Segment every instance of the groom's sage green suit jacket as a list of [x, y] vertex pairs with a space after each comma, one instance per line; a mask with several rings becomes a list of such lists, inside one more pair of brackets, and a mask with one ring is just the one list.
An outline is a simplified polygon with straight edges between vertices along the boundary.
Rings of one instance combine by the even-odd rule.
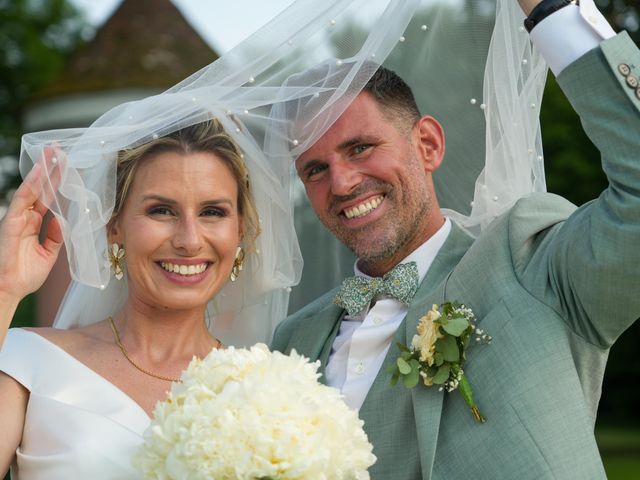
[[[394, 340], [409, 344], [419, 319], [434, 304], [457, 300], [474, 309], [480, 327], [493, 337], [492, 344], [469, 347], [465, 371], [473, 387], [477, 403], [488, 422], [477, 424], [458, 392], [446, 393], [420, 385], [409, 391], [399, 384], [391, 388], [386, 367], [394, 363], [398, 350], [393, 344], [360, 412], [378, 460], [371, 470], [372, 479], [588, 479], [605, 477], [593, 433], [604, 368], [610, 346], [622, 332], [640, 317], [640, 93], [629, 86], [619, 64], [630, 65], [632, 75], [640, 76], [640, 53], [625, 33], [608, 40], [565, 69], [557, 79], [582, 119], [586, 132], [602, 153], [602, 164], [611, 184], [599, 198], [579, 208], [552, 194], [535, 194], [519, 201], [508, 214], [497, 220], [475, 241], [455, 225], [423, 281]], [[332, 303], [334, 290], [281, 323], [274, 337], [272, 348], [287, 352], [293, 349], [325, 365], [344, 311]]]

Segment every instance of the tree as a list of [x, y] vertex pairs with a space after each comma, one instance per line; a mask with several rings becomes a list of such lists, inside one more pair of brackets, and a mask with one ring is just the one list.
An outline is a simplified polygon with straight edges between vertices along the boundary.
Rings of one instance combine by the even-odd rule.
[[21, 121], [22, 113], [31, 96], [41, 88], [59, 72], [68, 56], [92, 32], [82, 14], [67, 0], [0, 0], [0, 67], [0, 200], [4, 199], [7, 189], [18, 183], [17, 172], [17, 161], [20, 145], [20, 137], [23, 132]]
[[601, 12], [607, 17], [607, 19], [616, 31], [626, 30], [637, 45], [640, 41], [640, 6], [637, 0], [596, 0], [596, 3]]

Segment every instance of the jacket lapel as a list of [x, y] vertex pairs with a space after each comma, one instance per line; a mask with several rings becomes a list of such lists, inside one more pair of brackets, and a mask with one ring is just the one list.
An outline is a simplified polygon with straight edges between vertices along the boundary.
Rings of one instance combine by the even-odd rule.
[[[417, 292], [409, 308], [406, 318], [406, 344], [409, 346], [416, 330], [419, 319], [426, 314], [433, 304], [439, 304], [457, 299], [446, 299], [446, 285], [452, 271], [474, 241], [459, 227], [453, 222], [451, 233], [432, 264]], [[430, 478], [436, 451], [444, 393], [439, 391], [437, 387], [429, 387], [419, 384], [412, 391], [415, 418], [423, 478]], [[397, 355], [397, 350], [392, 346], [393, 355]]]
[[324, 375], [326, 363], [330, 353], [333, 342], [339, 329], [340, 321], [342, 319], [344, 312], [341, 308], [334, 304], [330, 303], [317, 313], [313, 318], [313, 320], [305, 323], [305, 328], [298, 329], [292, 334], [289, 344], [294, 345], [297, 352], [307, 357], [312, 361], [320, 360], [321, 364], [318, 371], [321, 374], [320, 381], [325, 384], [325, 379]]

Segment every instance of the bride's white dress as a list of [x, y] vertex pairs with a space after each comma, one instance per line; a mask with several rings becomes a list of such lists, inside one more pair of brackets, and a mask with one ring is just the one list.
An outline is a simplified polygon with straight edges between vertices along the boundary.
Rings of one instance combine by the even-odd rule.
[[142, 442], [142, 434], [150, 423], [150, 418], [140, 406], [122, 391], [59, 347], [35, 333], [20, 329], [10, 329], [0, 352], [0, 370], [17, 380], [30, 392], [21, 447], [17, 451], [16, 463], [12, 467], [12, 480], [55, 479], [134, 479], [140, 477], [132, 465], [132, 454]]

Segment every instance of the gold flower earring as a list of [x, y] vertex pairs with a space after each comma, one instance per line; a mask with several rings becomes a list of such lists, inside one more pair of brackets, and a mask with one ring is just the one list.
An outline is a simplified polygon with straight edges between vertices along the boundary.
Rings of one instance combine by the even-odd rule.
[[244, 261], [245, 255], [244, 251], [242, 247], [238, 246], [237, 249], [236, 254], [231, 272], [230, 277], [231, 282], [235, 282], [239, 275], [242, 270]]
[[117, 280], [121, 280], [124, 275], [124, 267], [125, 249], [116, 243], [114, 243], [109, 246], [108, 251], [108, 258], [111, 269], [114, 275]]

